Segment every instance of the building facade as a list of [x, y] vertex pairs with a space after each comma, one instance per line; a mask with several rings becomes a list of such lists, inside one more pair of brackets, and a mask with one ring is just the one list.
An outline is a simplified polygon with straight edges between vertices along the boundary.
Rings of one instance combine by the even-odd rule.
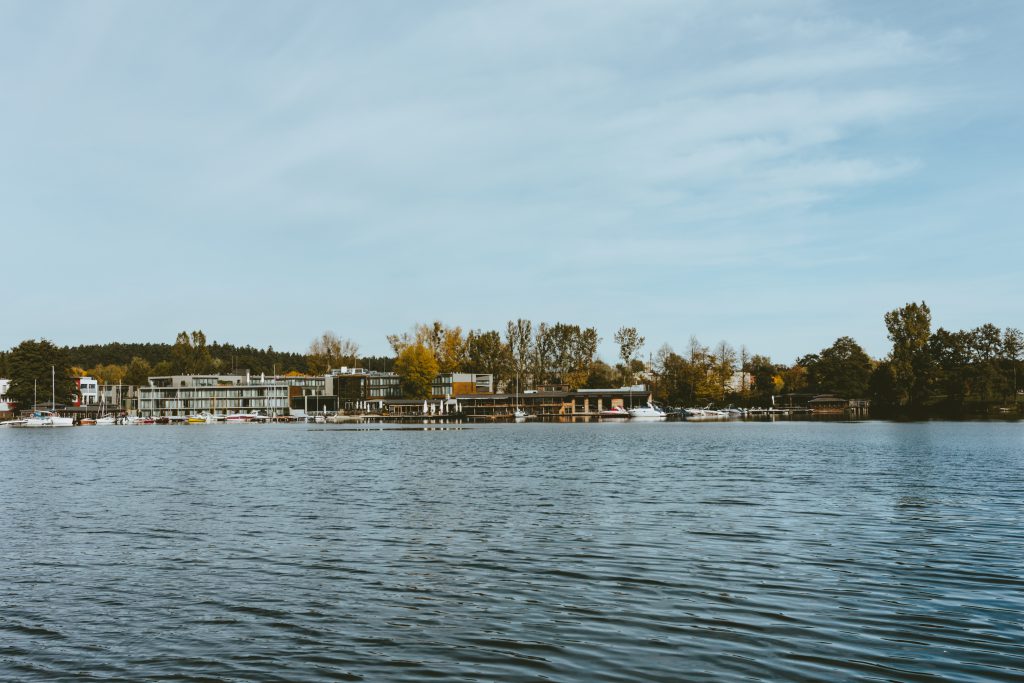
[[290, 412], [290, 392], [292, 387], [279, 378], [254, 378], [238, 375], [176, 375], [149, 378], [149, 386], [139, 387], [138, 412], [143, 417], [183, 418], [205, 412], [216, 415], [257, 411], [272, 417], [286, 415]]
[[480, 373], [440, 373], [433, 379], [431, 386], [431, 396], [435, 398], [456, 397], [463, 395], [480, 394], [489, 394], [494, 393], [494, 382], [493, 375]]
[[333, 370], [326, 378], [326, 391], [337, 398], [338, 408], [350, 410], [364, 408], [367, 402], [398, 399], [402, 398], [401, 379], [395, 372], [370, 371], [360, 368], [343, 367]]

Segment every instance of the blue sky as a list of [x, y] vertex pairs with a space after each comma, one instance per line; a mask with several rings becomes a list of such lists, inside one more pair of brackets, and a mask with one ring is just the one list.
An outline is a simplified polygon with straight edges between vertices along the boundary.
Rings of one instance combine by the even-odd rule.
[[88, 2], [0, 2], [0, 261], [9, 286], [0, 331], [0, 348], [43, 335], [61, 344], [172, 340], [178, 330], [204, 329], [209, 339], [300, 351], [325, 328], [352, 338], [369, 354], [387, 350], [385, 335], [431, 319], [490, 330], [515, 317], [596, 325], [603, 338], [602, 356], [614, 359], [612, 333], [623, 324], [638, 326], [650, 352], [666, 342], [681, 350], [693, 334], [709, 345], [722, 339], [787, 362], [850, 334], [876, 357], [888, 352], [882, 314], [913, 299], [929, 302], [935, 327], [1024, 326], [1022, 82], [1024, 3], [624, 0], [513, 2]]

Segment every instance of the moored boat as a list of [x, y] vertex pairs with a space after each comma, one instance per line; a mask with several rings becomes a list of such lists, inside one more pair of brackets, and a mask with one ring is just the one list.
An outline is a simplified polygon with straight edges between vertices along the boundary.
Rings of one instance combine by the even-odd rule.
[[599, 415], [603, 418], [630, 418], [630, 412], [622, 406], [613, 406], [611, 409], [600, 411]]
[[14, 426], [34, 428], [47, 427], [67, 427], [74, 426], [73, 419], [68, 417], [62, 417], [51, 411], [34, 411], [32, 415], [22, 421], [22, 423]]
[[666, 413], [652, 403], [648, 403], [647, 406], [628, 408], [628, 413], [630, 418], [635, 419], [660, 420], [667, 417]]

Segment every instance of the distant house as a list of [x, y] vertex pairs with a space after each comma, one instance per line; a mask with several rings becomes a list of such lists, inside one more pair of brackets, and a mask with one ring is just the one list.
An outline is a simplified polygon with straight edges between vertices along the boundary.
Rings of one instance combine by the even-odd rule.
[[455, 397], [463, 395], [478, 394], [490, 394], [494, 392], [494, 379], [492, 374], [474, 373], [440, 373], [433, 379], [431, 386], [431, 396], [435, 398]]
[[816, 412], [842, 413], [849, 407], [849, 400], [831, 395], [819, 395], [807, 402], [807, 407]]
[[77, 378], [76, 382], [78, 389], [78, 400], [75, 405], [85, 405], [83, 406], [95, 405], [99, 403], [99, 384], [98, 380], [88, 376]]
[[866, 400], [856, 399], [848, 399], [831, 395], [820, 395], [815, 397], [807, 402], [807, 407], [816, 413], [844, 413], [849, 412], [862, 413], [866, 413], [870, 406], [870, 402]]
[[9, 391], [11, 380], [0, 378], [0, 417], [7, 418], [14, 412], [14, 403], [7, 400], [7, 392]]

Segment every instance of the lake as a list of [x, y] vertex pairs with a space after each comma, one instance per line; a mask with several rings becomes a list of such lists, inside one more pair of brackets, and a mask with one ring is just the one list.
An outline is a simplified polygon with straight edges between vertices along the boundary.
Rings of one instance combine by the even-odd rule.
[[142, 426], [0, 431], [0, 679], [7, 681], [98, 680], [255, 681], [478, 681], [1021, 680], [1024, 676], [1024, 423], [1002, 422], [796, 422], [509, 424], [442, 430], [272, 425]]

